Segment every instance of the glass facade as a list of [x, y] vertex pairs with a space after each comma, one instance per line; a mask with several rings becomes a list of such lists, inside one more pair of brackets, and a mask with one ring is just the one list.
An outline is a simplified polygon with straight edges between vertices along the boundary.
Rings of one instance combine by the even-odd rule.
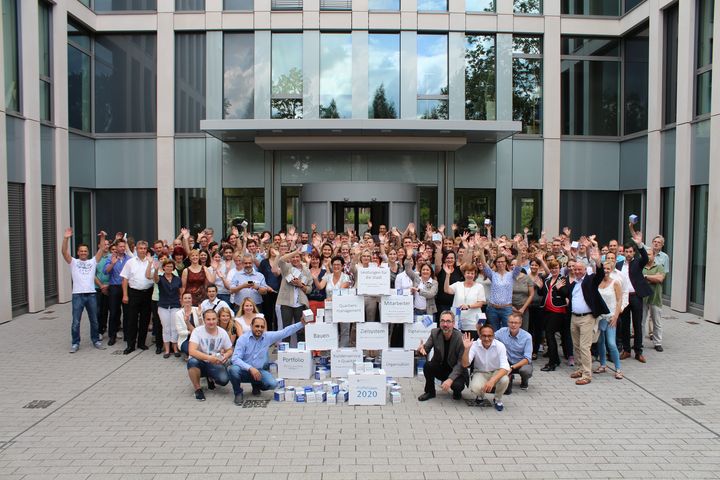
[[205, 10], [205, 0], [175, 0], [175, 11], [201, 11]]
[[157, 0], [93, 0], [93, 7], [96, 12], [134, 11], [140, 11], [149, 10], [153, 11], [157, 9]]
[[368, 34], [368, 87], [369, 99], [368, 118], [398, 118], [400, 110], [400, 36], [396, 34]]
[[495, 35], [467, 35], [465, 46], [465, 119], [470, 120], [494, 120], [496, 116], [496, 62]]
[[[618, 239], [618, 214], [620, 210], [620, 197], [617, 191], [564, 190], [560, 191], [560, 225], [570, 227], [573, 232], [591, 232], [595, 234], [599, 243], [604, 244], [613, 239]], [[604, 208], [596, 208], [601, 204]]]
[[424, 187], [418, 187], [418, 225], [422, 226], [428, 223], [438, 226], [438, 190], [436, 186], [428, 186]]
[[244, 219], [248, 222], [250, 230], [255, 232], [265, 230], [265, 213], [264, 188], [225, 188], [223, 191], [223, 227], [226, 232], [232, 225], [239, 226]]
[[368, 7], [369, 11], [399, 11], [400, 7], [400, 0], [368, 0]]
[[512, 201], [512, 221], [513, 229], [511, 233], [523, 233], [524, 228], [528, 228], [530, 238], [539, 239], [542, 231], [542, 190], [513, 190]]
[[178, 230], [183, 227], [190, 229], [191, 232], [196, 232], [202, 229], [207, 225], [206, 220], [206, 196], [204, 188], [175, 188], [175, 225]]
[[696, 50], [697, 54], [696, 67], [696, 79], [695, 112], [697, 116], [710, 113], [711, 99], [712, 73], [713, 32], [714, 0], [698, 0], [697, 5], [697, 37]]
[[495, 189], [456, 188], [454, 191], [454, 223], [458, 225], [460, 232], [469, 225], [475, 224], [482, 229], [484, 220], [486, 218], [494, 219], [495, 211]]
[[254, 114], [254, 33], [225, 33], [224, 39], [223, 96], [223, 118], [240, 118], [244, 119], [253, 118]]
[[191, 133], [200, 132], [200, 120], [206, 118], [206, 33], [177, 33], [175, 37], [175, 129], [176, 133]]
[[283, 205], [281, 228], [287, 230], [288, 225], [292, 225], [299, 226], [301, 221], [301, 206], [300, 201], [301, 187], [297, 186], [283, 186], [281, 189], [281, 205]]
[[272, 118], [296, 119], [302, 118], [303, 110], [303, 47], [302, 34], [283, 34], [272, 34], [272, 63], [271, 114]]
[[620, 44], [619, 39], [595, 37], [562, 37], [561, 84], [561, 101], [562, 135], [617, 136], [619, 133], [620, 116], [618, 110], [620, 95]]
[[231, 10], [242, 11], [252, 11], [254, 7], [254, 0], [224, 0], [224, 10], [228, 10], [233, 11]]
[[513, 9], [515, 13], [530, 14], [542, 14], [542, 0], [514, 0], [513, 5]]
[[69, 127], [89, 133], [92, 129], [91, 86], [92, 75], [91, 70], [91, 61], [92, 51], [90, 35], [79, 27], [68, 22], [68, 45], [67, 49], [68, 61], [68, 117]]
[[156, 131], [156, 115], [157, 111], [156, 92], [157, 77], [156, 38], [154, 34], [115, 34], [111, 35], [99, 35], [95, 37], [95, 133], [150, 133]]
[[466, 0], [466, 12], [495, 12], [495, 0]]
[[581, 15], [604, 16], [619, 16], [620, 14], [621, 0], [561, 0], [561, 13], [569, 15]]
[[704, 305], [707, 260], [707, 238], [708, 202], [709, 190], [708, 185], [699, 185], [692, 187], [692, 232], [691, 255], [690, 282], [689, 303], [699, 305]]
[[447, 11], [447, 0], [417, 0], [417, 11]]
[[19, 62], [18, 21], [17, 0], [2, 0], [2, 14], [3, 48], [4, 82], [5, 96], [5, 106], [9, 111], [20, 112], [20, 77]]
[[351, 118], [352, 114], [352, 36], [348, 34], [321, 34], [320, 39], [320, 118]]
[[649, 73], [648, 66], [649, 41], [648, 37], [649, 33], [648, 27], [644, 26], [624, 39], [624, 134], [626, 135], [641, 131], [647, 130], [648, 124], [648, 77]]
[[39, 49], [39, 80], [40, 120], [51, 122], [53, 120], [52, 103], [52, 97], [53, 93], [52, 84], [52, 46], [51, 42], [52, 32], [52, 6], [43, 0], [40, 0], [38, 4], [38, 27], [39, 41], [38, 45]]
[[[661, 226], [660, 231], [665, 241], [663, 250], [671, 258], [670, 268], [672, 271], [672, 265], [674, 238], [675, 196], [675, 187], [661, 188]], [[671, 293], [672, 282], [670, 280], [670, 276], [671, 272], [666, 272], [666, 277], [663, 283], [663, 294], [669, 297]]]
[[513, 36], [513, 120], [522, 121], [522, 133], [531, 134], [542, 134], [542, 39], [538, 37]]
[[664, 124], [672, 124], [676, 122], [677, 105], [677, 81], [678, 59], [678, 6], [677, 4], [664, 11], [664, 42], [663, 89], [663, 114]]
[[417, 34], [417, 41], [417, 117], [424, 119], [448, 119], [448, 43], [446, 35], [426, 34]]

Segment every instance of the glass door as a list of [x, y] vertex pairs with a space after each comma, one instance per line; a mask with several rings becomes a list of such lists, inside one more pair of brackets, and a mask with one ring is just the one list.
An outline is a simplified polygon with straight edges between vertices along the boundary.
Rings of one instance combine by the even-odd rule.
[[354, 230], [360, 238], [368, 229], [368, 221], [372, 221], [372, 226], [371, 233], [377, 234], [379, 225], [383, 224], [387, 226], [388, 218], [388, 202], [361, 203], [347, 202], [339, 202], [334, 204], [334, 227], [337, 232], [345, 232], [349, 229]]

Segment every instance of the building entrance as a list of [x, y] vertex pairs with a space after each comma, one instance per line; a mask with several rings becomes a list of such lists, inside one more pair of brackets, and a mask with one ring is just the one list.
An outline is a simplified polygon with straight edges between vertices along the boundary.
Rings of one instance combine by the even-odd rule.
[[377, 234], [379, 225], [381, 224], [388, 225], [389, 202], [373, 202], [369, 203], [353, 202], [333, 202], [333, 227], [337, 233], [351, 229], [357, 232], [358, 236], [362, 236], [368, 229], [368, 221], [372, 221], [372, 228], [371, 233]]

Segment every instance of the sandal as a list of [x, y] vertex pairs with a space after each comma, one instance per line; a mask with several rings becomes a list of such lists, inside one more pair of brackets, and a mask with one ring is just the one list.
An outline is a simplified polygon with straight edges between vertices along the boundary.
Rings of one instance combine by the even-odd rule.
[[582, 377], [582, 372], [580, 371], [574, 371], [570, 376], [570, 378], [577, 379]]
[[591, 383], [591, 379], [587, 378], [580, 378], [575, 382], [577, 386], [578, 385], [586, 385], [590, 383]]
[[599, 366], [592, 372], [598, 374], [607, 372], [606, 371], [606, 366]]
[[622, 372], [621, 371], [617, 371], [615, 374], [615, 379], [617, 379], [619, 380], [624, 378], [624, 376]]

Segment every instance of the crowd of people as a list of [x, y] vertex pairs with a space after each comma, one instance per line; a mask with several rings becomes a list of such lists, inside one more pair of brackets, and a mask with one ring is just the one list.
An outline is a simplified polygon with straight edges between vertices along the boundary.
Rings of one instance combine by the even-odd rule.
[[[125, 354], [148, 349], [147, 336], [151, 328], [157, 355], [187, 358], [188, 374], [198, 400], [205, 400], [199, 379], [206, 376], [209, 389], [232, 382], [236, 403], [243, 403], [242, 383], [251, 383], [254, 395], [276, 386], [268, 367], [268, 349], [287, 336], [293, 346], [304, 339], [305, 311], [321, 309], [334, 297], [359, 287], [358, 268], [388, 268], [391, 291], [412, 296], [415, 315], [433, 318], [437, 326], [416, 351], [420, 357], [435, 352], [424, 368], [426, 388], [419, 401], [435, 397], [435, 380], [457, 400], [466, 386], [480, 399], [494, 391], [495, 409], [503, 410], [502, 396], [512, 392], [513, 379], [519, 376], [521, 389], [527, 389], [535, 361], [546, 356], [543, 372], [554, 372], [561, 364], [560, 348], [577, 386], [591, 383], [594, 374], [607, 373], [607, 356], [612, 361], [615, 379], [623, 379], [621, 362], [632, 357], [644, 364], [643, 337], [647, 332], [656, 351], [662, 352], [662, 286], [670, 266], [661, 235], [654, 237], [648, 249], [631, 221], [632, 239], [623, 245], [613, 238], [602, 244], [593, 235], [573, 237], [570, 228], [551, 238], [529, 238], [529, 229], [512, 237], [495, 235], [488, 220], [480, 231], [428, 225], [420, 232], [412, 222], [404, 230], [368, 223], [365, 233], [324, 231], [299, 232], [290, 225], [286, 231], [254, 233], [234, 226], [224, 238], [217, 238], [210, 227], [193, 234], [185, 227], [173, 241], [136, 241], [119, 231], [111, 240], [102, 231], [94, 258], [88, 245], [77, 245], [75, 258], [68, 251], [73, 229], [66, 229], [61, 253], [70, 266], [73, 281], [71, 343], [70, 354], [80, 349], [80, 320], [84, 309], [89, 316], [91, 343], [99, 350], [116, 343], [122, 330]], [[365, 322], [380, 321], [380, 296], [364, 295]], [[339, 323], [339, 347], [355, 346], [354, 323]], [[404, 342], [402, 324], [389, 324], [389, 346], [403, 348]]]

